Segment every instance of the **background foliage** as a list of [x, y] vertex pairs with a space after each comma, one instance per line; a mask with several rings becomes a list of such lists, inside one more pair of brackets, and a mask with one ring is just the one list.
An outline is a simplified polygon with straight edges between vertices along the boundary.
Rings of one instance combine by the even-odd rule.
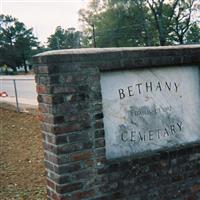
[[27, 29], [24, 23], [11, 16], [0, 15], [0, 67], [5, 66], [9, 67], [16, 71], [17, 67], [24, 67], [25, 72], [27, 72], [27, 66], [31, 66], [31, 57], [35, 54], [47, 50], [66, 49], [88, 47], [124, 47], [169, 45], [184, 44], [195, 44], [200, 43], [200, 21], [197, 14], [200, 13], [200, 0], [91, 0], [87, 8], [79, 11], [80, 20], [82, 27], [82, 32], [78, 31], [74, 28], [63, 29], [61, 26], [57, 26], [54, 33], [47, 38], [48, 40], [46, 47], [42, 46], [33, 34], [33, 29], [31, 28]]
[[200, 3], [198, 0], [97, 0], [93, 0], [87, 9], [80, 10], [80, 19], [83, 25], [83, 31], [85, 39], [83, 44], [86, 46], [91, 46], [91, 40], [89, 36], [94, 35], [92, 27], [95, 27], [96, 46], [101, 47], [108, 47], [112, 46], [116, 47], [123, 46], [139, 46], [170, 45], [175, 44], [196, 43], [200, 43], [199, 31], [200, 33], [199, 22], [195, 14], [198, 10], [196, 5]]

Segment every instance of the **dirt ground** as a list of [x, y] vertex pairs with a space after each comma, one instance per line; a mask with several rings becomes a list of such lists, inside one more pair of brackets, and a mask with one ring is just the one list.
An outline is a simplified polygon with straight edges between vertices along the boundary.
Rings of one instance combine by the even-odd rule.
[[18, 113], [12, 110], [4, 108], [3, 109], [1, 105], [0, 110], [0, 200], [46, 200], [45, 178], [44, 173], [42, 141], [40, 131], [40, 125], [36, 115], [25, 113]]

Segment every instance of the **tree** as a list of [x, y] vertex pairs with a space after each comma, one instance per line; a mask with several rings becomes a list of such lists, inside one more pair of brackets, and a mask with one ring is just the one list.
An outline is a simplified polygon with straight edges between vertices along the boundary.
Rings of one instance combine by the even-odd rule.
[[147, 8], [142, 1], [138, 0], [134, 1], [128, 0], [111, 0], [109, 1], [92, 1], [87, 10], [82, 10], [79, 12], [80, 16], [80, 20], [83, 22], [84, 35], [90, 37], [88, 38], [94, 39], [92, 35], [92, 26], [95, 27], [95, 33], [97, 46], [100, 47], [117, 46], [115, 47], [124, 46], [142, 46], [146, 45], [149, 46], [155, 40], [151, 39], [156, 35], [152, 29], [152, 18], [149, 14]]
[[170, 31], [170, 26], [174, 13], [174, 12], [179, 0], [174, 0], [172, 4], [165, 4], [164, 1], [166, 0], [148, 0], [146, 1], [154, 17], [156, 28], [158, 32], [160, 44], [161, 46], [166, 45], [167, 36]]
[[39, 43], [37, 42], [37, 38], [32, 34], [33, 28], [27, 29], [24, 23], [20, 22], [15, 18], [11, 16], [7, 15], [0, 15], [0, 58], [1, 62], [0, 64], [1, 66], [5, 64], [10, 67], [16, 72], [16, 68], [20, 66], [24, 66], [25, 72], [27, 72], [27, 61], [29, 61], [33, 54], [34, 50], [38, 47]]
[[[192, 17], [194, 4], [197, 0], [107, 0], [97, 1], [93, 0], [88, 8], [79, 12], [81, 21], [83, 22], [84, 34], [88, 39], [92, 39], [92, 35], [95, 35], [96, 42], [98, 47], [119, 46], [141, 46], [160, 45], [181, 44], [185, 42], [187, 33], [193, 23]], [[92, 34], [92, 26], [95, 27], [95, 34]], [[87, 45], [91, 45], [91, 42], [87, 42]]]
[[85, 48], [86, 47], [96, 46], [96, 29], [97, 25], [95, 24], [99, 21], [100, 22], [102, 18], [101, 14], [102, 12], [102, 10], [106, 9], [107, 4], [105, 0], [101, 0], [95, 1], [97, 0], [92, 0], [89, 5], [87, 9], [83, 9], [79, 10], [79, 19], [82, 23], [83, 34], [82, 37], [82, 44]]
[[195, 8], [194, 8], [197, 3], [198, 0], [146, 0], [147, 3], [154, 17], [156, 27], [159, 37], [160, 45], [177, 44], [184, 44], [186, 41], [186, 36], [188, 31], [194, 22], [195, 24], [198, 17], [194, 17], [194, 19], [192, 19], [192, 15], [194, 14]]
[[80, 32], [75, 30], [75, 28], [69, 28], [66, 30], [65, 31], [62, 27], [58, 26], [55, 31], [55, 33], [51, 35], [48, 39], [48, 48], [52, 49], [67, 49], [76, 48], [80, 48], [80, 44], [81, 34]]
[[196, 43], [200, 44], [200, 27], [196, 24], [198, 23], [193, 23], [195, 24], [192, 24], [187, 33], [186, 38], [186, 43], [191, 44], [198, 44]]

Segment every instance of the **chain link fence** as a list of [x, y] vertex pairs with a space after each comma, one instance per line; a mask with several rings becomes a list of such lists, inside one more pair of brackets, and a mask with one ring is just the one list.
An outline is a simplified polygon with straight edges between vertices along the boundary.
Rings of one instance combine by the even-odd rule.
[[29, 78], [25, 78], [24, 76], [21, 78], [6, 77], [4, 76], [5, 77], [0, 77], [0, 102], [10, 103], [11, 104], [15, 104], [17, 112], [20, 112], [21, 109], [19, 108], [23, 105], [27, 105], [32, 106], [34, 107], [37, 106], [37, 100], [36, 85], [34, 77], [32, 76]]

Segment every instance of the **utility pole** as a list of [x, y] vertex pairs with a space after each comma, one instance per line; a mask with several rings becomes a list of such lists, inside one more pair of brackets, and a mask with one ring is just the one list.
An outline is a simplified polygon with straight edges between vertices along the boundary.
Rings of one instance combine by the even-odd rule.
[[95, 33], [94, 24], [92, 24], [93, 38], [93, 47], [96, 48], [96, 38], [94, 37], [96, 37]]

